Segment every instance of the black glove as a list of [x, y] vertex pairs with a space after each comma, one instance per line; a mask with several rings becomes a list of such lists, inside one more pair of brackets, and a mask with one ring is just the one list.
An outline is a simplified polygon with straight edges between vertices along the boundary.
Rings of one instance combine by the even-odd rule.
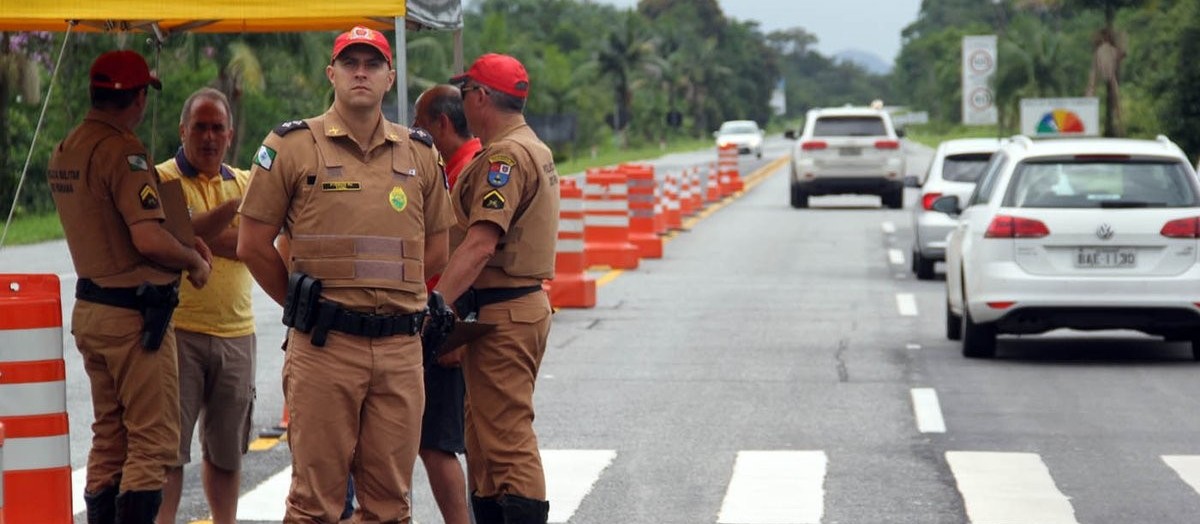
[[430, 365], [434, 364], [451, 332], [453, 331], [456, 318], [454, 312], [447, 304], [439, 292], [433, 290], [429, 295], [427, 306], [428, 310], [427, 320], [422, 335], [422, 341], [425, 365]]

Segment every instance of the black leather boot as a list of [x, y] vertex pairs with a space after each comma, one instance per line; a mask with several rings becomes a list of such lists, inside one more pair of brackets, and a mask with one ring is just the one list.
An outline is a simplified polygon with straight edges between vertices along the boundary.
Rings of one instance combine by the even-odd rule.
[[503, 512], [503, 524], [547, 524], [549, 505], [548, 501], [537, 500], [509, 494], [499, 497], [497, 501]]
[[119, 494], [116, 499], [116, 515], [115, 524], [154, 524], [162, 499], [162, 490], [152, 491], [127, 491]]
[[505, 524], [503, 511], [496, 497], [479, 497], [471, 494], [471, 505], [475, 524]]
[[116, 513], [116, 500], [119, 489], [119, 482], [96, 493], [92, 494], [85, 492], [84, 497], [88, 524], [114, 524]]

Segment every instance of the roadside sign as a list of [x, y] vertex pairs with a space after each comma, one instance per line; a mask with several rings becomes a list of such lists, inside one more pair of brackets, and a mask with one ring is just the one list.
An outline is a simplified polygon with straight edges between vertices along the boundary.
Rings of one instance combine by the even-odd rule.
[[996, 70], [997, 38], [994, 34], [981, 36], [964, 36], [962, 42], [962, 120], [965, 125], [990, 125], [998, 123], [998, 113], [995, 103], [995, 98], [990, 86], [990, 81]]
[[1020, 99], [1020, 119], [1021, 133], [1027, 136], [1036, 137], [1099, 136], [1101, 132], [1099, 114], [1099, 100], [1095, 97], [1071, 98]]

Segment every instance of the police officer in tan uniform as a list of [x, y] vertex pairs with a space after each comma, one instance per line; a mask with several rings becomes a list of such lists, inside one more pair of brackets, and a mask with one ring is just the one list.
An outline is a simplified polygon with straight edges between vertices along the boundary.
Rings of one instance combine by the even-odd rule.
[[97, 57], [90, 70], [91, 109], [84, 119], [52, 153], [47, 176], [78, 278], [72, 331], [90, 381], [95, 420], [84, 496], [89, 524], [153, 523], [160, 502], [167, 470], [177, 459], [179, 433], [178, 373], [175, 337], [169, 323], [181, 270], [187, 270], [189, 282], [200, 288], [208, 281], [212, 254], [199, 238], [193, 246], [185, 246], [161, 225], [165, 218], [158, 192], [158, 180], [142, 144], [133, 132], [145, 114], [148, 87], [162, 88], [142, 57], [134, 51], [112, 51]]
[[[418, 449], [423, 408], [423, 359], [420, 337], [427, 297], [424, 280], [444, 267], [448, 251], [448, 230], [453, 222], [446, 177], [429, 135], [386, 121], [380, 107], [395, 78], [388, 39], [377, 31], [358, 26], [336, 38], [327, 74], [335, 94], [333, 106], [322, 116], [284, 124], [269, 134], [256, 155], [249, 186], [242, 202], [237, 254], [267, 294], [285, 306], [285, 322], [290, 324], [283, 374], [284, 395], [289, 415], [288, 438], [292, 453], [293, 476], [284, 522], [337, 522], [342, 511], [349, 473], [353, 472], [359, 504], [356, 522], [409, 522], [411, 477]], [[285, 262], [273, 242], [282, 229], [289, 240], [289, 260]]]
[[468, 344], [462, 362], [466, 383], [466, 440], [469, 484], [476, 524], [544, 524], [549, 516], [544, 474], [532, 424], [534, 384], [547, 343], [551, 316], [550, 302], [541, 287], [544, 280], [553, 278], [559, 210], [558, 176], [551, 152], [526, 123], [522, 113], [529, 88], [527, 72], [520, 62], [507, 55], [487, 54], [477, 59], [467, 72], [450, 81], [459, 85], [469, 126], [484, 144], [481, 153], [464, 169], [452, 193], [458, 224], [451, 230], [452, 255], [436, 289], [452, 302], [459, 317], [477, 316], [479, 322], [497, 325], [493, 332]]

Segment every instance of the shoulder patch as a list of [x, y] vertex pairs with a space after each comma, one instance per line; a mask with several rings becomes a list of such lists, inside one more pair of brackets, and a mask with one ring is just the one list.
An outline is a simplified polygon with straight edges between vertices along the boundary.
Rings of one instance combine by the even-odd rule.
[[255, 156], [254, 163], [266, 170], [270, 171], [273, 165], [273, 163], [276, 157], [276, 151], [264, 144], [260, 147]]
[[496, 190], [492, 190], [483, 197], [482, 207], [487, 209], [500, 210], [504, 209], [505, 204], [505, 200], [502, 194]]
[[412, 128], [409, 137], [418, 142], [425, 144], [426, 146], [433, 147], [433, 137], [426, 131], [419, 128]]
[[141, 154], [134, 154], [132, 155], [128, 155], [126, 158], [130, 171], [146, 171], [150, 169], [145, 155]]
[[158, 196], [155, 189], [149, 184], [143, 184], [139, 190], [139, 199], [143, 208], [149, 210], [158, 209], [160, 204]]
[[283, 136], [292, 131], [300, 129], [309, 129], [308, 123], [303, 120], [291, 120], [283, 123], [273, 129], [273, 133], [279, 136]]

